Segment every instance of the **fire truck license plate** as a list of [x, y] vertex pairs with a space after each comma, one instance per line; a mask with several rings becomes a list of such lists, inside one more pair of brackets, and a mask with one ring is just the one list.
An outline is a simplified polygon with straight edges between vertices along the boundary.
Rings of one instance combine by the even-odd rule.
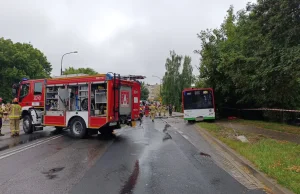
[[113, 126], [117, 125], [117, 122], [113, 122], [109, 123], [109, 126]]

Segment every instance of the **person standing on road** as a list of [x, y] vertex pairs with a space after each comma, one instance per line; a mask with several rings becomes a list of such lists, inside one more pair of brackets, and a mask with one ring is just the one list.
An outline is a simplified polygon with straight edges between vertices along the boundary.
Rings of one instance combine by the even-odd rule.
[[164, 104], [162, 108], [163, 114], [164, 118], [165, 117], [167, 112], [167, 106], [165, 105]]
[[169, 110], [169, 116], [172, 116], [172, 109], [173, 107], [170, 103], [168, 108]]
[[156, 113], [156, 106], [152, 103], [150, 107], [149, 106], [150, 110], [150, 113], [152, 121], [153, 123], [154, 121], [154, 120]]
[[10, 112], [11, 106], [11, 105], [8, 101], [6, 105], [5, 106], [4, 118], [3, 116], [4, 120], [4, 121], [8, 121], [8, 112]]
[[1, 104], [0, 109], [0, 136], [4, 136], [4, 133], [3, 135], [1, 131], [2, 129], [2, 118], [5, 110], [3, 109], [1, 103], [2, 105], [2, 98], [0, 98], [0, 106]]
[[19, 136], [20, 129], [19, 126], [21, 115], [22, 109], [20, 105], [19, 105], [16, 97], [14, 100], [13, 98], [13, 104], [12, 102], [10, 113], [9, 111], [10, 127], [11, 133], [11, 137]]
[[158, 105], [158, 109], [157, 107], [158, 112], [158, 116], [161, 116], [162, 109], [161, 105]]

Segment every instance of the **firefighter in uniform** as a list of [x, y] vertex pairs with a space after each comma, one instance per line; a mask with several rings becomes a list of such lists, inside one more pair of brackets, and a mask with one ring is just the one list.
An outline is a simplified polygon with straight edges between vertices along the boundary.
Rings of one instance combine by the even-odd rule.
[[154, 120], [156, 113], [156, 106], [152, 103], [150, 107], [149, 106], [150, 110], [150, 113], [152, 121], [153, 123], [154, 121]]
[[165, 105], [163, 105], [162, 109], [164, 117], [166, 116], [167, 110], [167, 106]]
[[160, 106], [159, 104], [157, 109], [158, 111], [158, 116], [161, 116], [162, 108], [161, 104]]
[[5, 105], [4, 109], [5, 107], [4, 115], [3, 119], [4, 117], [4, 121], [7, 121], [8, 119], [8, 112], [10, 112], [11, 104], [9, 102]]
[[0, 98], [0, 136], [4, 136], [5, 135], [1, 133], [2, 125], [2, 121], [3, 123], [2, 119], [3, 115], [5, 111], [5, 110], [2, 106], [2, 98]]
[[22, 109], [20, 105], [18, 104], [17, 99], [16, 97], [13, 101], [13, 103], [11, 105], [11, 109], [9, 113], [10, 125], [11, 135], [12, 137], [17, 136], [19, 136], [20, 129], [19, 126], [21, 115]]

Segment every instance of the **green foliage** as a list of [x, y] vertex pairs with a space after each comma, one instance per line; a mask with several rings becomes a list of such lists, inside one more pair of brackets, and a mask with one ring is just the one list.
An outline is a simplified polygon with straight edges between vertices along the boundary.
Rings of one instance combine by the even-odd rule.
[[149, 95], [149, 92], [147, 88], [146, 87], [144, 82], [142, 82], [141, 85], [141, 98], [139, 99], [143, 100], [147, 100]]
[[[193, 69], [191, 65], [191, 59], [189, 56], [185, 56], [182, 65], [182, 56], [176, 54], [175, 51], [170, 51], [170, 57], [166, 59], [165, 68], [167, 69], [163, 78], [162, 91], [162, 95], [163, 103], [166, 104], [170, 104], [175, 105], [176, 110], [179, 111], [181, 108], [181, 103], [182, 97], [181, 93], [184, 88], [189, 88], [193, 82], [194, 81], [194, 77], [192, 73]], [[182, 71], [180, 74], [179, 70], [181, 66], [183, 66]]]
[[300, 68], [299, 64], [300, 60], [300, 27], [299, 18], [300, 12], [299, 1], [293, 0], [259, 0], [257, 4], [248, 4], [246, 9], [234, 14], [232, 5], [229, 9], [222, 25], [217, 29], [201, 31], [197, 36], [201, 41], [201, 49], [194, 51], [200, 55], [200, 75], [199, 79], [201, 84], [214, 88], [217, 102], [217, 104], [222, 105], [249, 107], [258, 107], [263, 106], [285, 108], [294, 108], [299, 107], [300, 99], [299, 93], [300, 89], [299, 77], [300, 75]]
[[235, 138], [235, 133], [233, 129], [224, 127], [220, 125], [213, 123], [208, 123], [202, 122], [197, 124], [208, 131], [223, 142], [249, 160], [261, 171], [265, 173], [272, 178], [276, 179], [278, 183], [287, 188], [291, 190], [295, 193], [300, 193], [300, 156], [299, 158], [300, 150], [300, 145], [298, 144], [285, 141], [280, 141], [268, 138], [262, 137], [261, 135], [253, 133], [247, 133], [246, 136], [250, 143], [244, 143], [240, 141]]
[[78, 69], [71, 67], [67, 68], [66, 68], [64, 72], [65, 75], [74, 74], [85, 74], [92, 75], [96, 75], [99, 73], [94, 70], [95, 69], [89, 68], [78, 68]]
[[50, 77], [50, 75], [52, 68], [45, 55], [39, 50], [35, 48], [30, 44], [26, 43], [14, 43], [9, 39], [0, 38], [0, 86], [1, 84], [0, 91], [0, 96], [7, 101], [11, 101], [12, 97], [12, 84], [17, 83], [24, 77], [32, 79], [43, 78]]

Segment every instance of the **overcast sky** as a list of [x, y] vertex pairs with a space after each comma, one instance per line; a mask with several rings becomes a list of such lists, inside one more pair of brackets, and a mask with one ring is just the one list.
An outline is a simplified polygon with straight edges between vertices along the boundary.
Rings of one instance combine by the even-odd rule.
[[199, 65], [199, 57], [192, 51], [200, 48], [200, 43], [195, 34], [207, 28], [214, 28], [219, 26], [223, 20], [227, 10], [231, 4], [238, 10], [244, 8], [249, 0], [149, 0], [113, 0], [107, 1], [95, 0], [0, 0], [0, 37], [8, 38], [19, 42], [28, 42], [45, 53], [53, 68], [52, 75], [60, 75], [60, 59], [64, 53], [77, 50], [78, 54], [67, 55], [62, 63], [64, 67], [72, 66], [76, 68], [83, 67], [90, 67], [101, 73], [112, 72], [124, 74], [139, 74], [147, 76], [147, 82], [153, 84], [160, 81], [151, 75], [162, 77], [165, 71], [165, 62], [170, 50], [175, 50], [178, 54], [191, 56], [193, 66]]

